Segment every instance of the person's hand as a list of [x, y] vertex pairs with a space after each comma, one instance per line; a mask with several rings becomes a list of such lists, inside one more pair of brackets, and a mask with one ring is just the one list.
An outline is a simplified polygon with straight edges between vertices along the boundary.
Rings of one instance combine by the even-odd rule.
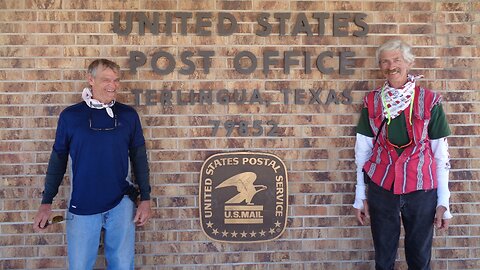
[[34, 219], [33, 228], [35, 232], [40, 232], [44, 230], [45, 230], [47, 224], [51, 214], [51, 204], [41, 204]]
[[449, 221], [448, 219], [444, 219], [443, 216], [447, 209], [443, 206], [438, 206], [436, 210], [436, 212], [434, 222], [436, 229], [442, 231], [447, 229], [449, 225]]
[[134, 218], [134, 223], [136, 223], [136, 226], [143, 226], [148, 221], [151, 216], [150, 200], [146, 200], [144, 201], [140, 201], [137, 208], [135, 217]]
[[358, 221], [361, 225], [366, 225], [369, 218], [369, 211], [368, 204], [367, 200], [363, 200], [364, 209], [356, 209], [356, 217]]

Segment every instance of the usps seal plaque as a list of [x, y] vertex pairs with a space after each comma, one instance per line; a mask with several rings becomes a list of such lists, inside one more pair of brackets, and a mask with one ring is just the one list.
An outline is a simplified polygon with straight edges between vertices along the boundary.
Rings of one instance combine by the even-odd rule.
[[279, 237], [285, 229], [287, 219], [288, 197], [288, 177], [286, 167], [282, 160], [273, 154], [256, 152], [231, 152], [212, 155], [203, 164], [200, 175], [200, 189], [199, 200], [201, 227], [205, 234], [213, 240], [224, 242], [259, 242], [273, 240]]

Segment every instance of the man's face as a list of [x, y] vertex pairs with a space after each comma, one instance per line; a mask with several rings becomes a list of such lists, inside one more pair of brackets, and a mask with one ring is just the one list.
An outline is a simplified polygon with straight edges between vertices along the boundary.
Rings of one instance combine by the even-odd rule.
[[380, 54], [379, 64], [381, 72], [388, 81], [392, 87], [399, 88], [403, 86], [407, 82], [407, 78], [408, 72], [413, 64], [414, 63], [407, 63], [404, 58], [400, 50], [394, 50], [392, 51], [382, 51]]
[[93, 98], [105, 104], [109, 103], [116, 98], [116, 92], [119, 88], [120, 83], [119, 74], [113, 70], [109, 68], [105, 68], [102, 66], [98, 66], [97, 71], [95, 77], [88, 75], [88, 81], [91, 87]]

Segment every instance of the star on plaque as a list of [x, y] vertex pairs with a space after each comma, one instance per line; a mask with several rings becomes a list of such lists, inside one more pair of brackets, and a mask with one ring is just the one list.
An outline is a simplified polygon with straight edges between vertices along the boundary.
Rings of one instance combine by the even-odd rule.
[[241, 234], [241, 237], [247, 237], [247, 234], [244, 230]]
[[227, 237], [229, 233], [225, 230], [222, 232], [222, 236], [224, 237]]
[[212, 228], [213, 224], [210, 220], [207, 224], [206, 222], [206, 224], [208, 228]]
[[238, 232], [237, 234], [234, 230], [231, 234], [232, 237], [236, 238], [238, 234]]
[[256, 237], [256, 235], [257, 233], [253, 231], [250, 233], [251, 237]]

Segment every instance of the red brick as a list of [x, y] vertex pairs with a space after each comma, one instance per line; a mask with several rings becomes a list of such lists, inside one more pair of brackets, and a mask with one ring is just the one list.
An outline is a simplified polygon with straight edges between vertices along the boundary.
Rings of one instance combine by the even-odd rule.
[[252, 9], [252, 5], [251, 1], [240, 0], [236, 1], [222, 0], [217, 0], [216, 3], [217, 8], [223, 10], [248, 10]]
[[24, 259], [2, 259], [2, 261], [0, 261], [0, 268], [3, 269], [26, 269], [26, 263]]

